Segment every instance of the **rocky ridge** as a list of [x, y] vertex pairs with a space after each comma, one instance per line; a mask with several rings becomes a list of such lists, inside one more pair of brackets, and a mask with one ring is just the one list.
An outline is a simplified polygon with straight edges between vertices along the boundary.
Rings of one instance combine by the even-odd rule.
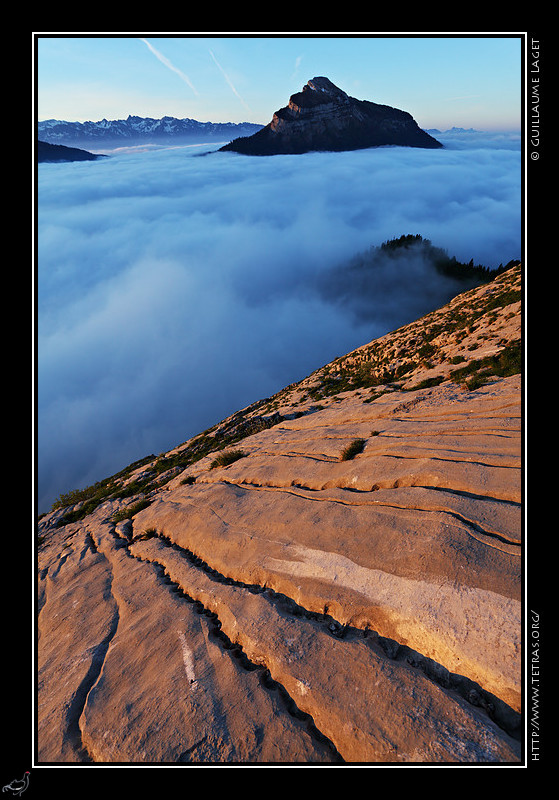
[[353, 351], [276, 394], [241, 411], [167, 453], [147, 458], [81, 494], [67, 498], [38, 522], [38, 763], [122, 762], [131, 763], [519, 763], [521, 754], [521, 269], [519, 264], [417, 321]]
[[54, 163], [78, 161], [90, 161], [97, 160], [107, 157], [105, 156], [91, 153], [83, 149], [51, 144], [46, 142], [38, 141], [36, 149], [37, 159], [38, 163]]
[[389, 106], [356, 99], [348, 95], [325, 77], [316, 77], [306, 83], [302, 91], [291, 95], [288, 105], [275, 112], [270, 123], [250, 136], [238, 138], [220, 148], [221, 151], [231, 151], [251, 155], [296, 154], [312, 151], [341, 151], [391, 145], [430, 148], [443, 147], [438, 141], [420, 128], [409, 113]]

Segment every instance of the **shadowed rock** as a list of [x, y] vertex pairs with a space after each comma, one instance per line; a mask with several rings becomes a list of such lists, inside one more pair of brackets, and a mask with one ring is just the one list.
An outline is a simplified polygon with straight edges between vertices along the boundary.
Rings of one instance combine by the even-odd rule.
[[276, 111], [271, 122], [251, 136], [238, 138], [219, 149], [252, 155], [298, 154], [310, 151], [344, 151], [391, 145], [426, 148], [438, 148], [442, 146], [438, 141], [420, 128], [409, 113], [392, 107], [350, 97], [325, 77], [315, 77], [304, 86], [302, 91], [292, 95], [287, 106]]

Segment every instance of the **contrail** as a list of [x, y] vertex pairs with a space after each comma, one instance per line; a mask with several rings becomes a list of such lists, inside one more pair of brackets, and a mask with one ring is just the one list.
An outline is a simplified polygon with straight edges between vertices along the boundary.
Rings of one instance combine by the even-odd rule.
[[293, 71], [290, 79], [294, 79], [297, 74], [299, 68], [302, 60], [303, 56], [298, 56], [295, 61], [295, 63]]
[[155, 56], [166, 66], [171, 70], [178, 74], [181, 79], [189, 86], [196, 95], [198, 95], [198, 93], [187, 76], [183, 72], [177, 68], [163, 55], [158, 51], [149, 43], [147, 39], [141, 37], [141, 39]]
[[218, 62], [215, 56], [211, 50], [209, 50], [210, 55], [219, 69], [222, 73], [225, 79], [233, 92], [238, 98], [248, 111], [252, 111], [251, 110], [239, 94], [235, 87], [226, 73]]

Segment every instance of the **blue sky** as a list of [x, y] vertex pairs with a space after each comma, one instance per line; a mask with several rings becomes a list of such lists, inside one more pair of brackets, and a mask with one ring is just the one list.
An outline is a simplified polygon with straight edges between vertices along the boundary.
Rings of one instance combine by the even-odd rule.
[[125, 118], [129, 115], [159, 118], [165, 115], [202, 121], [268, 123], [274, 111], [286, 104], [290, 95], [315, 76], [324, 75], [351, 96], [389, 105], [409, 111], [422, 128], [472, 127], [490, 131], [509, 131], [521, 129], [522, 32], [505, 34], [393, 35], [334, 34], [288, 35], [138, 35], [88, 34], [54, 36], [36, 32], [36, 97], [39, 121], [52, 118], [76, 121]]

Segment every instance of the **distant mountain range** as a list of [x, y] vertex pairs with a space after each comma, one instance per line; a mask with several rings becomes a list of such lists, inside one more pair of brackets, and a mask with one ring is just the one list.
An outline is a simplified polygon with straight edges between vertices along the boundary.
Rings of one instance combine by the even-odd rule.
[[466, 129], [461, 127], [454, 126], [450, 129], [443, 131], [435, 128], [431, 129], [426, 129], [426, 132], [432, 135], [444, 133], [444, 134], [465, 133], [478, 133], [481, 132], [473, 128]]
[[240, 136], [250, 136], [260, 129], [262, 125], [251, 123], [229, 123], [200, 122], [189, 118], [179, 119], [168, 116], [158, 119], [129, 116], [127, 119], [74, 122], [51, 119], [38, 122], [37, 131], [39, 140], [48, 143], [68, 146], [93, 147], [108, 147], [131, 146], [139, 144], [196, 143], [229, 141]]
[[[239, 144], [236, 140], [254, 136], [258, 131], [262, 137], [269, 126], [246, 122], [237, 123], [227, 122], [202, 122], [188, 118], [181, 119], [169, 116], [159, 119], [130, 116], [126, 119], [77, 122], [52, 119], [37, 122], [38, 141], [52, 145], [95, 149], [104, 148], [108, 149], [145, 144], [176, 144], [229, 143], [225, 149], [237, 149]], [[404, 120], [410, 130], [399, 141], [394, 132], [395, 121], [390, 121], [390, 137], [386, 140], [366, 139], [365, 146], [381, 143], [413, 144], [417, 146], [436, 147], [441, 145], [430, 137], [442, 132], [436, 129], [420, 131], [411, 118]], [[347, 142], [333, 144], [320, 142], [318, 149], [346, 149]], [[400, 114], [403, 118], [410, 116], [393, 109], [366, 104], [371, 107], [382, 109], [384, 113]], [[473, 133], [474, 129], [453, 128], [445, 133]], [[335, 124], [337, 115], [330, 106], [326, 111]], [[321, 100], [328, 99], [329, 91], [320, 91]], [[336, 94], [343, 94], [329, 83], [328, 90], [332, 86]], [[345, 104], [349, 101], [358, 102], [344, 95]], [[378, 129], [379, 121], [375, 120], [374, 128]], [[345, 130], [342, 139], [347, 138]], [[364, 146], [360, 140], [359, 146]], [[402, 125], [403, 120], [397, 122]]]

